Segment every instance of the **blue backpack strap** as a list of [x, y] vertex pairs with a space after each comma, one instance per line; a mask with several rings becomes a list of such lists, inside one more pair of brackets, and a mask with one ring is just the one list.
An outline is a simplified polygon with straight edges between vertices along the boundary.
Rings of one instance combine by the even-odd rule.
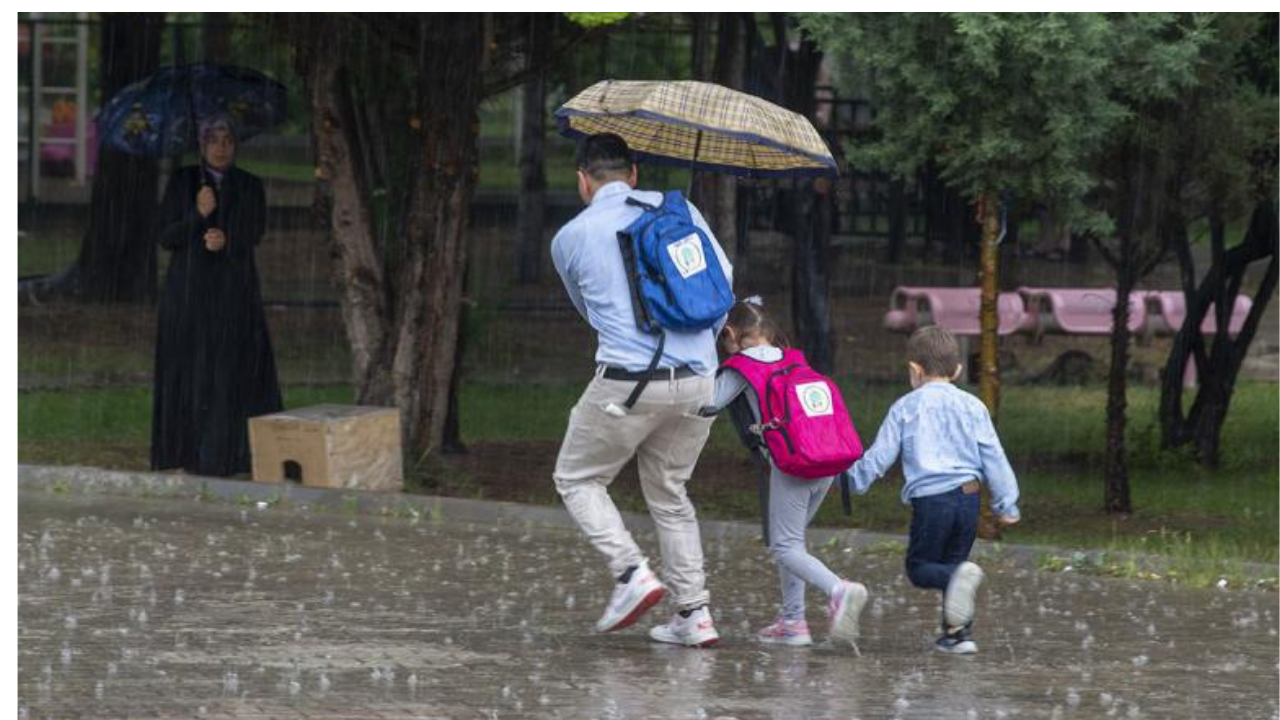
[[[626, 204], [639, 207], [651, 212], [657, 210], [659, 206], [655, 206], [645, 202], [633, 196], [629, 195], [626, 199]], [[665, 198], [664, 200], [664, 206], [665, 204]]]
[[664, 192], [662, 207], [665, 211], [674, 213], [680, 216], [685, 220], [692, 224], [692, 219], [688, 204], [683, 194], [680, 190], [670, 190]]

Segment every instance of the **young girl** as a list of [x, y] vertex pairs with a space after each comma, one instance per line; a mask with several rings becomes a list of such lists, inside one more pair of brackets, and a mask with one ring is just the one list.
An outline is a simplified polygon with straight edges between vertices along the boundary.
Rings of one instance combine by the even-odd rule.
[[[805, 479], [783, 473], [770, 459], [769, 495], [767, 513], [769, 548], [777, 563], [781, 579], [782, 605], [775, 620], [756, 634], [761, 643], [800, 646], [813, 644], [806, 620], [804, 597], [806, 582], [829, 596], [830, 636], [834, 639], [852, 641], [857, 635], [858, 618], [867, 598], [867, 589], [861, 584], [840, 578], [806, 550], [805, 532], [835, 478]], [[785, 342], [777, 326], [765, 313], [759, 297], [752, 297], [733, 305], [720, 337], [722, 349], [729, 354], [740, 353], [760, 363], [776, 363], [782, 361]], [[703, 414], [712, 414], [725, 408], [741, 396], [749, 406], [752, 423], [760, 423], [759, 403], [755, 392], [747, 392], [749, 385], [741, 373], [722, 365], [717, 377], [713, 405], [703, 410]]]

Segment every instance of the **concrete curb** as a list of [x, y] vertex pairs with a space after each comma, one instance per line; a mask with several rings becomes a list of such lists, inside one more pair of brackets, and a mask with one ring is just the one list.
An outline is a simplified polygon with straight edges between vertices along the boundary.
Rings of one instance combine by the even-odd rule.
[[[18, 464], [18, 486], [24, 490], [78, 494], [96, 494], [148, 498], [283, 503], [287, 506], [306, 506], [376, 515], [406, 516], [415, 513], [469, 522], [516, 522], [577, 531], [577, 525], [562, 507], [424, 495], [310, 487], [287, 483], [278, 484], [180, 474], [110, 470], [79, 466], [49, 466]], [[906, 536], [855, 529], [813, 528], [809, 533], [810, 542], [818, 544], [836, 539], [850, 547], [862, 547], [893, 542], [905, 544]], [[755, 539], [760, 537], [759, 523], [702, 519], [699, 526], [704, 537], [719, 539]], [[623, 517], [629, 528], [646, 532], [654, 531], [653, 521], [647, 514], [622, 512]]]
[[[466, 522], [529, 524], [577, 532], [577, 525], [562, 507], [435, 496], [308, 487], [287, 483], [276, 484], [177, 474], [110, 470], [77, 466], [49, 466], [18, 464], [18, 485], [21, 490], [88, 495], [93, 494], [162, 499], [283, 504], [285, 508], [300, 506], [384, 516], [407, 517], [439, 517]], [[1106, 562], [1134, 562], [1152, 572], [1163, 573], [1171, 561], [1161, 556], [1000, 543], [978, 540], [972, 555], [978, 559], [998, 559], [1028, 570], [1038, 570], [1044, 557], [1068, 558], [1078, 567], [1100, 566]], [[905, 553], [907, 536], [854, 529], [811, 528], [807, 536], [813, 546], [833, 542], [852, 549], [889, 548]], [[709, 539], [757, 539], [761, 536], [758, 522], [700, 520], [702, 536]], [[623, 519], [631, 530], [653, 533], [653, 520], [646, 514], [622, 512]], [[1255, 578], [1275, 577], [1277, 568], [1263, 563], [1241, 562], [1239, 566]]]

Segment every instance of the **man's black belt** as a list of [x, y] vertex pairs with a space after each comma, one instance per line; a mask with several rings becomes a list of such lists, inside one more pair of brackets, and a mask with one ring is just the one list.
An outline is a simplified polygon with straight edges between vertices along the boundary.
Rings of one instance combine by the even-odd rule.
[[603, 373], [604, 378], [610, 380], [638, 382], [642, 380], [650, 380], [667, 378], [682, 379], [698, 375], [689, 365], [684, 365], [674, 369], [668, 368], [656, 368], [652, 370], [631, 371], [617, 367], [606, 367]]

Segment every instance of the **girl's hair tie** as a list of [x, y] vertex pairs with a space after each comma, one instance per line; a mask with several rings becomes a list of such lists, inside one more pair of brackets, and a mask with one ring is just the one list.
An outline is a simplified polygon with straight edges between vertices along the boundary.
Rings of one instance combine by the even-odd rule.
[[742, 302], [745, 304], [752, 305], [763, 308], [764, 304], [762, 298], [758, 295], [753, 295], [743, 299]]

